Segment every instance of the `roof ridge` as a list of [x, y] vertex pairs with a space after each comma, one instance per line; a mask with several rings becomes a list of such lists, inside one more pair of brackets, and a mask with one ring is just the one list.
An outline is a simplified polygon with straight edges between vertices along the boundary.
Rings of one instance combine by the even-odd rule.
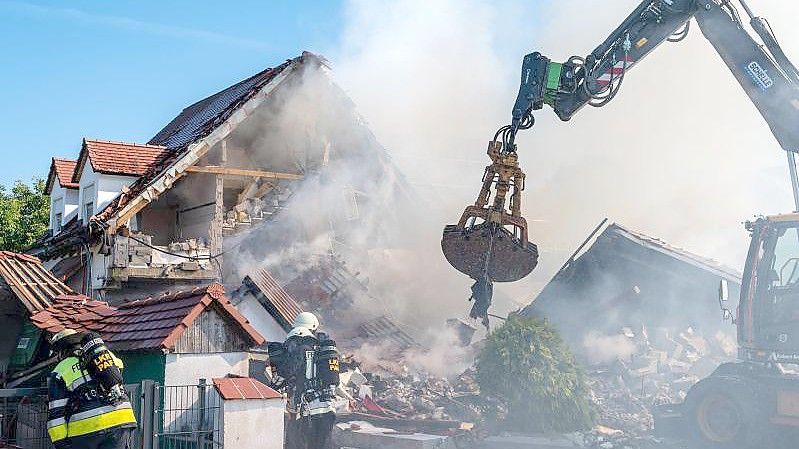
[[149, 143], [128, 142], [124, 141], [109, 140], [84, 137], [84, 141], [88, 142], [109, 143], [114, 144], [118, 144], [130, 146], [150, 148], [157, 149], [166, 149], [165, 146], [149, 144]]

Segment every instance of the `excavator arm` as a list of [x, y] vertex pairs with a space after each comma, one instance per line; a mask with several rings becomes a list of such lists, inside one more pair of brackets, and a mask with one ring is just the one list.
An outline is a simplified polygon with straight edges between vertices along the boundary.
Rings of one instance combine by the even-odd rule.
[[[512, 123], [505, 144], [513, 145], [516, 130], [530, 128], [533, 122], [532, 112], [549, 104], [561, 120], [567, 121], [584, 106], [602, 107], [611, 101], [619, 91], [627, 72], [663, 42], [676, 42], [687, 36], [692, 17], [728, 67], [770, 127], [776, 139], [785, 151], [799, 152], [799, 79], [796, 69], [783, 52], [766, 21], [754, 16], [744, 1], [740, 1], [750, 19], [750, 23], [765, 45], [759, 44], [747, 31], [733, 2], [729, 0], [649, 0], [643, 2], [593, 51], [585, 57], [573, 56], [563, 63], [553, 62], [538, 52], [525, 55], [523, 62], [520, 89], [512, 113]], [[691, 70], [691, 61], [686, 61], [684, 70]]]
[[[479, 286], [519, 280], [531, 272], [538, 263], [537, 246], [528, 240], [527, 222], [521, 214], [521, 197], [525, 176], [518, 164], [515, 139], [518, 131], [531, 128], [535, 122], [533, 112], [549, 105], [561, 120], [568, 121], [584, 106], [603, 107], [618, 94], [628, 71], [664, 42], [678, 42], [686, 37], [693, 18], [770, 127], [776, 139], [787, 154], [796, 206], [799, 211], [799, 193], [794, 152], [799, 152], [799, 72], [783, 52], [765, 20], [754, 15], [743, 0], [645, 0], [595, 49], [585, 57], [573, 56], [563, 63], [554, 62], [537, 51], [523, 58], [520, 89], [512, 111], [511, 123], [500, 128], [489, 145], [487, 152], [492, 162], [485, 170], [482, 188], [475, 203], [466, 208], [457, 224], [446, 225], [442, 238], [442, 251], [451, 265], [474, 280], [473, 290], [489, 292]], [[472, 296], [475, 301], [471, 316], [487, 321], [490, 293]], [[762, 40], [761, 46], [746, 29], [735, 4], [742, 6], [750, 20], [751, 27]], [[692, 70], [690, 61], [685, 61], [685, 70]], [[704, 75], [696, 70], [697, 77]]]

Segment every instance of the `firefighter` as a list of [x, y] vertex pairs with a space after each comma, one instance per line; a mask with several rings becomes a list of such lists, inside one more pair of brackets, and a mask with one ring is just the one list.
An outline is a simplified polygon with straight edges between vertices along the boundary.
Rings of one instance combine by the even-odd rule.
[[136, 420], [128, 397], [123, 388], [122, 363], [105, 345], [99, 335], [91, 332], [78, 332], [72, 329], [66, 329], [55, 334], [50, 341], [51, 350], [59, 356], [59, 362], [48, 377], [48, 433], [56, 449], [128, 449]]
[[335, 396], [334, 391], [339, 382], [339, 361], [335, 343], [326, 334], [318, 332], [319, 322], [315, 315], [304, 311], [297, 316], [284, 344], [292, 378], [289, 389], [289, 417], [286, 434], [287, 448], [294, 449], [333, 449], [332, 430], [335, 423], [335, 409], [332, 403]]
[[474, 300], [474, 303], [470, 312], [470, 317], [474, 319], [481, 319], [483, 325], [488, 329], [489, 325], [488, 310], [492, 302], [493, 290], [493, 284], [490, 278], [486, 275], [476, 278], [474, 283], [471, 287], [472, 294], [468, 301]]

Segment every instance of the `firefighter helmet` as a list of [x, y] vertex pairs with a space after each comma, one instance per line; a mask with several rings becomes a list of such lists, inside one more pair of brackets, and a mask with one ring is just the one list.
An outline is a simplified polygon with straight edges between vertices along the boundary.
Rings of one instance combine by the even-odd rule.
[[293, 323], [291, 327], [295, 328], [301, 327], [315, 333], [319, 326], [319, 321], [317, 317], [312, 313], [308, 312], [303, 312], [298, 314]]
[[51, 336], [49, 341], [51, 349], [57, 352], [75, 345], [79, 344], [80, 340], [80, 335], [76, 330], [67, 328]]
[[287, 339], [293, 337], [314, 337], [313, 333], [309, 330], [307, 328], [301, 327], [294, 327], [287, 335]]

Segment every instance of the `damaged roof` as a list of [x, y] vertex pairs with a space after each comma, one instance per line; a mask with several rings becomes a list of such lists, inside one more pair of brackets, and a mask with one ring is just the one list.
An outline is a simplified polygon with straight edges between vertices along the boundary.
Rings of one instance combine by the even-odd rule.
[[255, 295], [257, 299], [286, 331], [289, 329], [297, 315], [303, 311], [299, 304], [289, 295], [266, 269], [260, 269], [255, 272], [245, 277], [243, 283]]
[[91, 165], [93, 171], [98, 173], [127, 176], [140, 176], [159, 163], [166, 155], [167, 151], [165, 147], [152, 145], [84, 138], [80, 154], [72, 174], [72, 182], [78, 183], [87, 160]]
[[0, 286], [11, 291], [22, 303], [29, 312], [33, 314], [50, 306], [51, 300], [55, 297], [66, 294], [74, 294], [74, 291], [58, 279], [50, 272], [43, 267], [40, 260], [34, 256], [6, 251], [0, 251]]
[[76, 189], [79, 187], [78, 183], [73, 181], [72, 178], [75, 168], [77, 164], [77, 160], [58, 158], [52, 158], [51, 166], [49, 171], [45, 188], [45, 194], [50, 195], [51, 193], [56, 181], [57, 181], [60, 187], [68, 189]]
[[253, 76], [231, 86], [224, 90], [186, 108], [150, 140], [147, 144], [163, 146], [168, 149], [165, 157], [143, 174], [130, 186], [127, 194], [119, 196], [94, 217], [105, 223], [124, 207], [131, 199], [144, 192], [145, 188], [165, 172], [185, 155], [190, 145], [208, 136], [279, 75], [294, 64], [300, 64], [310, 60], [323, 63], [321, 58], [309, 52], [304, 52], [301, 56], [287, 61], [274, 68], [268, 68]]
[[82, 295], [66, 295], [55, 298], [51, 306], [32, 316], [31, 320], [37, 327], [52, 333], [68, 328], [98, 332], [114, 350], [174, 349], [175, 344], [189, 326], [208, 308], [214, 307], [239, 328], [250, 340], [253, 345], [263, 344], [265, 340], [250, 324], [248, 320], [236, 309], [224, 295], [224, 289], [221, 284], [214, 283], [207, 286], [129, 302], [115, 307], [101, 301], [97, 301]]
[[699, 268], [713, 273], [728, 280], [740, 283], [742, 274], [737, 270], [728, 267], [713, 259], [697, 255], [681, 248], [670, 245], [664, 241], [627, 228], [617, 223], [612, 223], [600, 236], [600, 238], [623, 238], [636, 243], [648, 249], [662, 253], [671, 257]]

